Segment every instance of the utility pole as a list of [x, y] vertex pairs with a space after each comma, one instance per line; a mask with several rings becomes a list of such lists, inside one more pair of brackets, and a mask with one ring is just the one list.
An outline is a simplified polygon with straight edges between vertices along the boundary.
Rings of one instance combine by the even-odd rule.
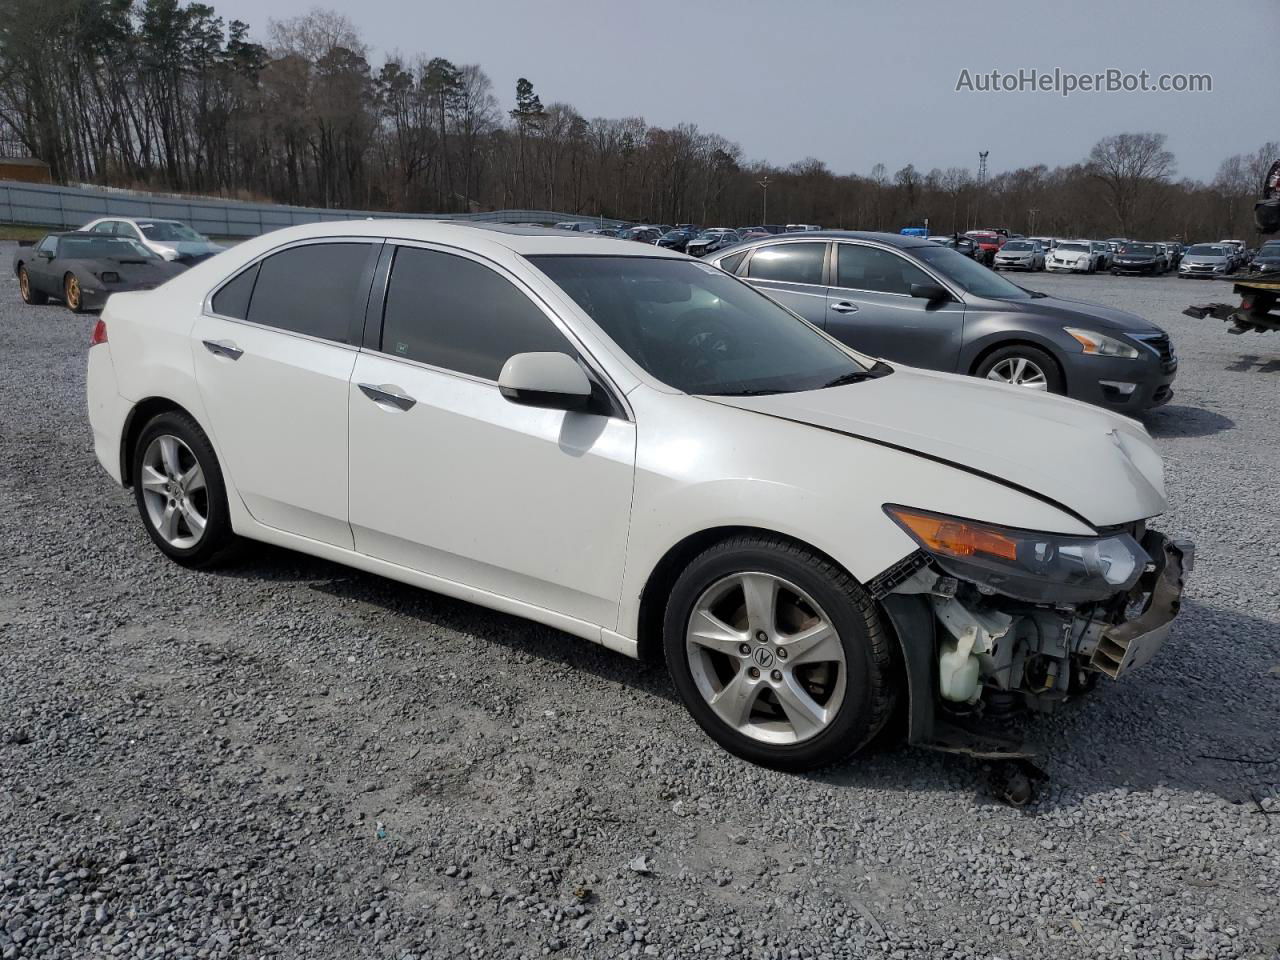
[[770, 178], [766, 175], [763, 179], [757, 182], [762, 189], [762, 225], [767, 222], [767, 192], [768, 188], [771, 184]]
[[[984, 150], [979, 152], [978, 182], [977, 186], [978, 200], [977, 206], [979, 211], [981, 211], [987, 173], [987, 161], [989, 150]], [[981, 226], [980, 222], [977, 226]]]
[[1031, 208], [1028, 210], [1029, 218], [1029, 233], [1034, 236], [1035, 233], [1035, 225], [1038, 212], [1038, 208]]

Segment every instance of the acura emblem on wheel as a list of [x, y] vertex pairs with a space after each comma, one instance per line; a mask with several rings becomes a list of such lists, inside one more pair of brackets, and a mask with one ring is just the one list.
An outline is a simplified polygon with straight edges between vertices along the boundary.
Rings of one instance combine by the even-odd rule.
[[756, 649], [753, 658], [758, 665], [763, 668], [768, 668], [774, 663], [774, 655], [766, 648], [762, 647]]

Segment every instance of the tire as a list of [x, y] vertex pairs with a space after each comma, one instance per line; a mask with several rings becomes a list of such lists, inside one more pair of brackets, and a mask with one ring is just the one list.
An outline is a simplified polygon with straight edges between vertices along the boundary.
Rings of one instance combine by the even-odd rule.
[[[132, 477], [136, 504], [144, 526], [152, 540], [167, 557], [182, 565], [195, 568], [210, 566], [218, 561], [237, 542], [231, 527], [225, 488], [219, 465], [207, 436], [189, 415], [176, 411], [168, 411], [157, 415], [144, 426], [132, 454]], [[203, 517], [203, 528], [198, 531], [195, 519]], [[167, 527], [164, 520], [172, 515], [173, 527]], [[199, 465], [200, 474], [191, 473], [194, 465]]]
[[[973, 372], [973, 376], [993, 380], [1053, 394], [1065, 395], [1065, 381], [1059, 365], [1050, 354], [1039, 348], [1023, 344], [1013, 344], [997, 349], [986, 355]], [[1031, 368], [1038, 372], [1039, 378], [1034, 377]], [[1024, 365], [1020, 367], [1018, 361], [1023, 361]], [[1017, 381], [1019, 376], [1023, 377], [1022, 382]]]
[[78, 314], [84, 312], [83, 303], [83, 295], [78, 278], [69, 271], [64, 277], [63, 289], [64, 293], [64, 303], [74, 313]]
[[47, 303], [48, 299], [47, 295], [33, 287], [27, 269], [24, 265], [20, 265], [18, 272], [20, 295], [24, 302], [30, 305], [43, 305]]
[[[888, 721], [897, 698], [888, 636], [868, 592], [834, 562], [781, 537], [743, 535], [722, 541], [697, 556], [683, 571], [673, 587], [664, 617], [663, 640], [668, 670], [688, 712], [711, 738], [735, 756], [759, 765], [796, 772], [833, 764], [850, 756], [874, 738]], [[756, 585], [756, 597], [774, 597], [771, 616], [746, 615], [746, 582]], [[693, 640], [695, 620], [704, 626], [703, 641]], [[728, 620], [708, 620], [702, 614], [709, 609]], [[754, 631], [766, 624], [769, 635], [763, 642]], [[725, 709], [738, 715], [739, 723], [724, 718]], [[777, 589], [759, 591], [767, 583]], [[727, 696], [723, 706], [712, 705]]]

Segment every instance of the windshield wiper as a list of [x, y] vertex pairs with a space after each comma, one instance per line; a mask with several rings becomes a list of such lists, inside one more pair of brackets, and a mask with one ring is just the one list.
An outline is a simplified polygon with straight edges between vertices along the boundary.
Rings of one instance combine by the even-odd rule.
[[885, 376], [893, 372], [893, 368], [881, 360], [877, 360], [868, 370], [850, 371], [824, 384], [820, 389], [836, 387]]

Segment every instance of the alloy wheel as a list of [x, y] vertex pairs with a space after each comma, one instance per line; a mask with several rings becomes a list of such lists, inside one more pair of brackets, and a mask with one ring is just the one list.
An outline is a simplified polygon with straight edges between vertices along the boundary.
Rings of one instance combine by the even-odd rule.
[[70, 309], [75, 310], [79, 309], [81, 298], [81, 293], [79, 281], [74, 275], [68, 275], [65, 286], [66, 304]]
[[686, 628], [685, 650], [692, 677], [700, 694], [722, 722], [740, 734], [770, 744], [798, 744], [819, 734], [835, 720], [844, 699], [847, 681], [847, 664], [843, 644], [830, 618], [798, 586], [774, 574], [745, 572], [726, 577], [709, 586], [695, 603]]
[[31, 296], [31, 291], [28, 271], [23, 267], [19, 273], [19, 280], [21, 297], [26, 302], [30, 302]]
[[1010, 356], [997, 362], [986, 375], [987, 379], [1043, 392], [1048, 390], [1048, 381], [1044, 371], [1034, 361], [1018, 356]]
[[163, 433], [153, 439], [144, 453], [139, 481], [148, 518], [154, 529], [166, 543], [177, 549], [188, 550], [197, 546], [203, 537], [208, 523], [209, 501], [205, 477], [201, 465], [188, 445], [178, 437]]

